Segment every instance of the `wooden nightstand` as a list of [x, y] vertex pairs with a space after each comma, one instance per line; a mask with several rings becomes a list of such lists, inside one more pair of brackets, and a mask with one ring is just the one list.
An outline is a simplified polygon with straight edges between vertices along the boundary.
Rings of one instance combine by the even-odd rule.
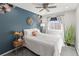
[[24, 41], [25, 40], [19, 40], [21, 41], [17, 40], [15, 40], [13, 41], [13, 45], [16, 49], [15, 48], [16, 52], [16, 55], [18, 55], [18, 48], [23, 47]]
[[13, 41], [13, 46], [15, 47], [19, 47], [23, 46], [24, 41], [23, 40], [19, 41], [20, 40], [17, 40]]

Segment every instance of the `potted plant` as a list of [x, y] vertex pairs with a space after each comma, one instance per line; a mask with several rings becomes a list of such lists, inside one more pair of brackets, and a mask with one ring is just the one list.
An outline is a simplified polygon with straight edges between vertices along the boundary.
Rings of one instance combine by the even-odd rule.
[[75, 32], [74, 27], [72, 25], [66, 30], [65, 35], [65, 43], [69, 46], [74, 46], [74, 44], [75, 34], [74, 36]]

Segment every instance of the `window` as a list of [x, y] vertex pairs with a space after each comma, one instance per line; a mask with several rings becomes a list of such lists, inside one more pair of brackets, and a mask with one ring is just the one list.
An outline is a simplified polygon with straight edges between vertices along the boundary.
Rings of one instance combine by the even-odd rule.
[[48, 23], [48, 29], [53, 29], [57, 30], [55, 29], [60, 30], [61, 28], [61, 24], [62, 24], [60, 19], [57, 17], [52, 17]]
[[49, 20], [51, 21], [57, 21], [57, 17], [54, 17]]

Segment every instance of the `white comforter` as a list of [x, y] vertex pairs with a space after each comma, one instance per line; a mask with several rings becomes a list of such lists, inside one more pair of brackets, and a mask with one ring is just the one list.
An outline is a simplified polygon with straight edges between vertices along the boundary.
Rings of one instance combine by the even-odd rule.
[[60, 35], [50, 35], [41, 33], [35, 37], [26, 37], [28, 36], [24, 35], [25, 42], [24, 46], [25, 46], [37, 54], [43, 56], [54, 56], [52, 55], [57, 56], [59, 56], [61, 52], [62, 44], [63, 46], [63, 41]]

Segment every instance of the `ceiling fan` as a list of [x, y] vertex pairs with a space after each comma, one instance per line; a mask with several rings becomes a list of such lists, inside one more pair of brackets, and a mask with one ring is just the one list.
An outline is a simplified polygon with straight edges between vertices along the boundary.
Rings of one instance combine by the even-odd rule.
[[49, 3], [43, 3], [42, 6], [36, 7], [37, 8], [43, 8], [38, 12], [40, 12], [44, 10], [46, 10], [48, 13], [49, 11], [48, 7], [49, 8], [56, 8], [56, 5], [50, 6], [49, 7]]
[[0, 3], [0, 13], [3, 13], [10, 12], [13, 7], [13, 5], [6, 3]]

